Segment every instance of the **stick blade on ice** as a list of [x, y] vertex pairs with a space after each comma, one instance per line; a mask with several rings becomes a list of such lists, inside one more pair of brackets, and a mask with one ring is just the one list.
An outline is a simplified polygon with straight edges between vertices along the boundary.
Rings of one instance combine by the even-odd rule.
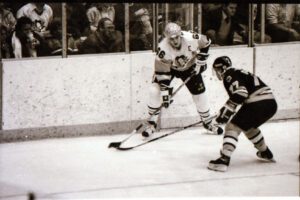
[[118, 148], [121, 144], [121, 142], [111, 142], [108, 147], [109, 148], [113, 147], [114, 148]]

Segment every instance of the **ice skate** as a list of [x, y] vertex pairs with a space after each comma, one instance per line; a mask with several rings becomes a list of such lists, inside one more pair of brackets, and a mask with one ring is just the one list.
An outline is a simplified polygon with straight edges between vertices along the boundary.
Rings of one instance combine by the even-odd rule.
[[219, 135], [223, 134], [223, 129], [219, 126], [215, 124], [213, 124], [212, 122], [207, 124], [205, 123], [203, 123], [203, 127], [207, 130], [208, 130], [208, 131], [210, 134]]
[[153, 121], [148, 121], [146, 127], [142, 133], [142, 136], [146, 138], [147, 137], [148, 137], [154, 133], [156, 129], [157, 124]]
[[257, 152], [257, 156], [261, 159], [265, 161], [276, 162], [273, 157], [273, 155], [269, 148], [267, 147], [268, 148], [264, 151], [263, 152], [259, 151]]
[[226, 158], [222, 156], [223, 157], [221, 157], [216, 160], [212, 160], [209, 162], [208, 169], [216, 171], [225, 172], [226, 172], [230, 162], [230, 158], [228, 157]]

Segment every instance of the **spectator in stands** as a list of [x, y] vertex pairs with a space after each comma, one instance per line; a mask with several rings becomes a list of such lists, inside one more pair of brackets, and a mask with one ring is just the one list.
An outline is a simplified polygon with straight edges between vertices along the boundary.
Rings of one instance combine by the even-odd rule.
[[1, 39], [1, 54], [2, 58], [9, 58], [13, 57], [12, 55], [12, 51], [9, 39], [11, 38], [8, 33], [7, 28], [1, 24], [0, 23]]
[[205, 13], [210, 12], [219, 8], [222, 7], [222, 4], [218, 3], [205, 3], [201, 5], [203, 6], [202, 7], [203, 13]]
[[86, 4], [84, 3], [68, 3], [66, 7], [67, 11], [67, 33], [72, 35], [72, 36], [75, 40], [79, 40], [82, 39], [82, 40], [86, 39], [87, 35], [83, 32], [87, 29], [89, 29], [89, 22], [86, 15]]
[[292, 24], [292, 28], [295, 29], [299, 34], [300, 32], [300, 3], [297, 7], [296, 12], [296, 16], [295, 16], [293, 21]]
[[257, 4], [253, 4], [254, 8], [254, 42], [259, 43], [271, 43], [272, 41], [271, 36], [265, 33], [264, 40], [265, 41], [261, 41], [261, 27], [260, 20], [258, 13], [259, 10]]
[[115, 16], [115, 10], [113, 4], [107, 3], [92, 3], [90, 7], [86, 12], [87, 17], [90, 24], [89, 30], [90, 32], [94, 32], [97, 30], [99, 22], [102, 18], [108, 18], [113, 22], [114, 22]]
[[0, 24], [7, 29], [6, 30], [6, 31], [11, 32], [14, 30], [16, 24], [16, 20], [12, 12], [9, 10], [5, 8], [5, 4], [1, 2], [0, 3]]
[[26, 17], [22, 17], [17, 20], [17, 21], [14, 32], [11, 39], [11, 44], [13, 52], [14, 58], [33, 57], [42, 56], [46, 54], [44, 54], [45, 48], [43, 39], [37, 34], [33, 31], [32, 32], [33, 24], [30, 18]]
[[241, 41], [241, 32], [243, 29], [239, 26], [236, 18], [234, 17], [236, 12], [237, 4], [233, 3], [228, 3], [221, 5], [223, 6], [219, 8], [211, 11], [207, 13], [205, 18], [203, 19], [204, 21], [204, 25], [203, 29], [205, 34], [212, 40], [212, 44], [223, 45], [231, 45], [243, 43], [245, 41]]
[[153, 37], [153, 32], [148, 9], [147, 9], [143, 7], [136, 7], [134, 4], [132, 8], [133, 10], [132, 15], [129, 17], [131, 17], [130, 24], [130, 49], [131, 51], [144, 50], [150, 50], [152, 49]]
[[267, 4], [266, 7], [266, 32], [272, 37], [272, 41], [274, 42], [278, 42], [299, 41], [300, 39], [300, 32], [298, 32], [295, 28], [295, 23], [294, 21], [299, 13], [297, 13], [300, 6], [300, 4]]
[[[238, 4], [236, 16], [239, 26], [243, 29], [240, 32], [241, 37], [242, 35], [243, 41], [247, 42], [248, 41], [248, 37], [249, 25], [248, 27], [249, 21], [249, 5], [251, 4]], [[254, 42], [257, 43], [261, 43], [261, 34], [260, 20], [258, 17], [258, 9], [257, 4], [253, 4], [253, 9], [254, 29]], [[265, 34], [264, 41], [262, 41], [262, 43], [270, 43], [271, 41], [271, 37], [267, 34]]]
[[82, 44], [79, 49], [81, 53], [104, 53], [119, 52], [123, 52], [124, 48], [123, 37], [120, 31], [115, 30], [115, 27], [111, 19], [107, 18], [102, 18], [99, 22], [98, 28], [95, 32], [90, 34], [87, 38]]
[[10, 44], [9, 40], [11, 37], [14, 30], [16, 24], [16, 20], [13, 14], [10, 10], [5, 8], [5, 4], [1, 2], [0, 3], [0, 21], [1, 39], [1, 54], [3, 58], [9, 58], [13, 55], [11, 55], [12, 52], [9, 44]]
[[26, 17], [30, 18], [34, 24], [33, 29], [34, 27], [34, 30], [42, 36], [42, 37], [48, 34], [46, 31], [49, 24], [52, 21], [53, 17], [53, 11], [51, 7], [47, 4], [43, 3], [28, 3], [21, 7], [17, 12], [16, 16], [17, 18]]
[[[62, 55], [62, 25], [61, 20], [53, 20], [49, 25], [48, 27], [50, 32], [50, 37], [47, 37], [46, 40], [47, 46], [49, 50], [50, 55]], [[67, 34], [67, 42], [68, 40], [67, 47], [67, 53], [70, 54], [76, 54], [78, 51], [78, 47], [77, 47], [75, 42], [74, 39], [71, 34]]]

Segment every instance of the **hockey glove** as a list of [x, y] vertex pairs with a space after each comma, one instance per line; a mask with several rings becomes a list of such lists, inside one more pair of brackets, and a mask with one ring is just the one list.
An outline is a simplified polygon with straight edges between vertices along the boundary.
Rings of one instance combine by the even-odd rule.
[[206, 61], [209, 55], [210, 54], [204, 53], [197, 53], [196, 58], [195, 64], [196, 64], [195, 68], [193, 69], [196, 71], [196, 75], [197, 74], [204, 72], [207, 68], [207, 64]]
[[166, 108], [168, 108], [171, 102], [172, 87], [169, 87], [165, 85], [161, 85], [161, 89], [162, 105]]
[[218, 115], [215, 120], [217, 123], [222, 124], [223, 124], [227, 123], [235, 112], [236, 106], [237, 108], [237, 104], [233, 103], [232, 101], [228, 100], [225, 105], [221, 108]]

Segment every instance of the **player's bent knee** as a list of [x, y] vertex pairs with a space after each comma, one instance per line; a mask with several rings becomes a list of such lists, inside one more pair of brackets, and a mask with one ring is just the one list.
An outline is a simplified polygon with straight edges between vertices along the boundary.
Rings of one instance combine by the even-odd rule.
[[159, 84], [155, 83], [152, 83], [150, 86], [149, 90], [149, 94], [148, 105], [149, 106], [153, 108], [157, 108], [161, 105], [160, 88]]
[[160, 97], [160, 87], [158, 83], [152, 83], [150, 86], [149, 91], [150, 95], [150, 99], [152, 97]]
[[230, 123], [226, 124], [225, 128], [225, 132], [231, 131], [238, 132], [239, 133], [243, 131], [243, 130], [239, 128], [239, 127], [234, 124], [229, 122]]

